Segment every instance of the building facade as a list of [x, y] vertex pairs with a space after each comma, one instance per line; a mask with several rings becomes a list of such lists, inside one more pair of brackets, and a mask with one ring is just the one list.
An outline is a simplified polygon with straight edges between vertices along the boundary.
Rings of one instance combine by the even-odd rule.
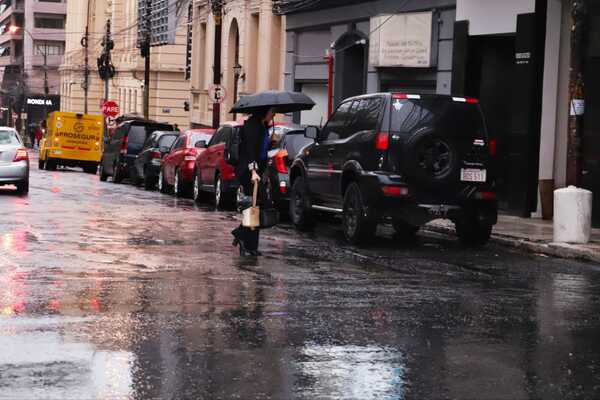
[[[116, 71], [115, 77], [109, 81], [108, 99], [117, 101], [123, 114], [143, 114], [144, 84], [144, 60], [138, 47], [138, 0], [89, 0], [89, 15], [87, 10], [88, 2], [70, 2], [68, 6], [67, 31], [72, 32], [85, 32], [86, 20], [89, 16], [89, 27], [90, 35], [88, 51], [90, 73], [87, 105], [88, 113], [101, 113], [101, 105], [104, 99], [104, 82], [99, 78], [96, 61], [102, 51], [102, 39], [106, 30], [106, 22], [110, 19], [112, 36], [115, 45], [111, 55]], [[189, 83], [185, 75], [187, 19], [183, 18], [174, 25], [174, 43], [151, 48], [151, 52], [149, 117], [155, 120], [176, 124], [184, 130], [189, 124], [189, 116], [185, 109], [185, 104], [189, 96]], [[62, 101], [62, 111], [84, 112], [85, 108], [85, 50], [80, 43], [84, 34], [67, 36], [65, 61], [60, 70]]]
[[[217, 121], [232, 120], [235, 116], [229, 113], [230, 108], [241, 95], [272, 89], [282, 89], [285, 48], [285, 17], [273, 14], [272, 0], [234, 0], [225, 2], [193, 1], [192, 33], [191, 48], [191, 124], [195, 126], [211, 126]], [[215, 87], [222, 88], [223, 102], [217, 107], [213, 101]], [[219, 5], [221, 17], [215, 17], [213, 5]], [[219, 86], [214, 84], [220, 80]]]
[[305, 92], [318, 104], [313, 110], [294, 117], [298, 123], [319, 125], [327, 119], [329, 70], [327, 56], [331, 54], [333, 63], [333, 106], [345, 98], [364, 93], [399, 90], [423, 93], [436, 93], [449, 94], [452, 74], [452, 43], [455, 14], [455, 0], [402, 1], [390, 0], [355, 1], [324, 0], [319, 2], [307, 2], [305, 7], [297, 5], [298, 1], [280, 1], [279, 11], [285, 14], [287, 19], [287, 39], [285, 81], [285, 89]]
[[45, 112], [60, 108], [60, 90], [58, 69], [63, 60], [65, 48], [65, 37], [66, 0], [1, 0], [0, 5], [0, 70], [3, 108], [2, 123], [10, 125], [15, 123], [14, 114], [20, 120], [21, 115], [25, 114], [29, 122], [38, 122], [45, 118]]

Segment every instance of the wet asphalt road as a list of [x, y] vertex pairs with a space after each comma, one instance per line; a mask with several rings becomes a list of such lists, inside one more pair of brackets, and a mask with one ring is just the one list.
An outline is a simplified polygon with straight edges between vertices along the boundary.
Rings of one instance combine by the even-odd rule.
[[263, 234], [262, 249], [266, 255], [258, 259], [240, 259], [231, 248], [229, 231], [236, 225], [236, 215], [130, 186], [99, 182], [97, 177], [75, 171], [41, 172], [32, 167], [32, 185], [29, 197], [20, 197], [0, 188], [0, 398], [5, 399], [452, 399], [563, 399], [600, 398], [600, 270], [598, 266], [520, 254], [493, 247], [480, 250], [464, 250], [451, 238], [423, 234], [416, 243], [402, 244], [383, 228], [375, 245], [363, 250], [345, 245], [335, 223], [322, 224], [314, 234], [300, 234], [284, 224]]

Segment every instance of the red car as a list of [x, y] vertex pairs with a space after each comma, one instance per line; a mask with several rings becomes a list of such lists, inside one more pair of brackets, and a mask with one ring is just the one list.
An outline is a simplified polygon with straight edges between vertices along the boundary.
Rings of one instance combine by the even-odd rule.
[[238, 185], [233, 167], [225, 162], [224, 155], [225, 145], [227, 140], [234, 131], [242, 127], [242, 122], [225, 122], [217, 131], [207, 145], [206, 151], [199, 153], [195, 163], [195, 168], [193, 182], [193, 194], [194, 200], [199, 201], [204, 193], [211, 193], [214, 197], [214, 204], [218, 207], [234, 206], [236, 200]]
[[192, 189], [194, 185], [194, 173], [197, 156], [205, 152], [207, 143], [213, 139], [214, 129], [193, 129], [182, 133], [172, 146], [169, 153], [162, 160], [158, 183], [159, 191], [163, 193], [173, 192], [174, 195], [180, 197], [189, 197], [192, 193]]

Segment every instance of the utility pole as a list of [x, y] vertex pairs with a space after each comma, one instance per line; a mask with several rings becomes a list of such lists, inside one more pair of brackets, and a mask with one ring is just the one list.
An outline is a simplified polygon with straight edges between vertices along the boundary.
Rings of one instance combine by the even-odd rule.
[[90, 0], [87, 0], [87, 13], [86, 20], [85, 35], [81, 42], [82, 47], [84, 47], [85, 56], [84, 79], [82, 86], [84, 90], [84, 113], [87, 114], [88, 113], [89, 83], [90, 68], [89, 67], [89, 29], [90, 7]]
[[109, 18], [106, 23], [106, 28], [105, 35], [102, 41], [103, 51], [99, 58], [97, 60], [98, 72], [100, 77], [104, 82], [104, 95], [103, 100], [106, 101], [109, 99], [109, 81], [114, 77], [116, 72], [113, 64], [112, 63], [111, 52], [114, 48], [114, 42], [111, 35], [111, 22]]
[[587, 0], [571, 0], [571, 35], [570, 39], [571, 45], [570, 70], [569, 83], [569, 109], [568, 132], [567, 157], [567, 172], [566, 181], [567, 185], [579, 186], [581, 182], [582, 168], [582, 143], [584, 111], [585, 107], [584, 100], [584, 73], [583, 66], [585, 54], [585, 42], [587, 13], [588, 9], [587, 4]]
[[44, 51], [43, 55], [44, 61], [44, 99], [43, 112], [44, 120], [48, 119], [47, 118], [47, 104], [49, 92], [48, 80], [47, 59], [48, 48], [47, 47], [47, 41], [45, 41], [44, 44]]
[[146, 0], [144, 20], [144, 26], [145, 26], [143, 43], [141, 45], [141, 54], [145, 59], [144, 82], [144, 99], [143, 110], [145, 119], [149, 119], [150, 113], [150, 83], [151, 53], [151, 41], [152, 37], [151, 26], [151, 18], [152, 14], [151, 9], [151, 0]]
[[[214, 18], [215, 26], [214, 60], [213, 71], [213, 84], [216, 86], [221, 84], [221, 52], [222, 30], [222, 0], [212, 0], [212, 10]], [[213, 103], [213, 128], [217, 129], [220, 124], [220, 103]]]

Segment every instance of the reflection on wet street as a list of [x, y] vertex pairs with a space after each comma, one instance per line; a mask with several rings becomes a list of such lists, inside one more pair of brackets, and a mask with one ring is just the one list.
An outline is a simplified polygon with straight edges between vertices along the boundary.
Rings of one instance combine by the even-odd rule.
[[377, 244], [363, 250], [346, 245], [335, 222], [321, 226], [315, 234], [299, 234], [285, 224], [264, 233], [261, 259], [240, 259], [232, 249], [230, 231], [236, 224], [237, 215], [126, 185], [99, 182], [97, 177], [74, 171], [42, 172], [34, 170], [29, 197], [20, 197], [0, 188], [0, 399], [368, 399], [441, 398], [464, 399], [564, 399], [600, 398], [600, 267], [592, 265], [519, 254], [491, 246], [481, 250], [463, 249], [451, 238], [423, 235], [415, 244], [404, 244], [383, 228]]

